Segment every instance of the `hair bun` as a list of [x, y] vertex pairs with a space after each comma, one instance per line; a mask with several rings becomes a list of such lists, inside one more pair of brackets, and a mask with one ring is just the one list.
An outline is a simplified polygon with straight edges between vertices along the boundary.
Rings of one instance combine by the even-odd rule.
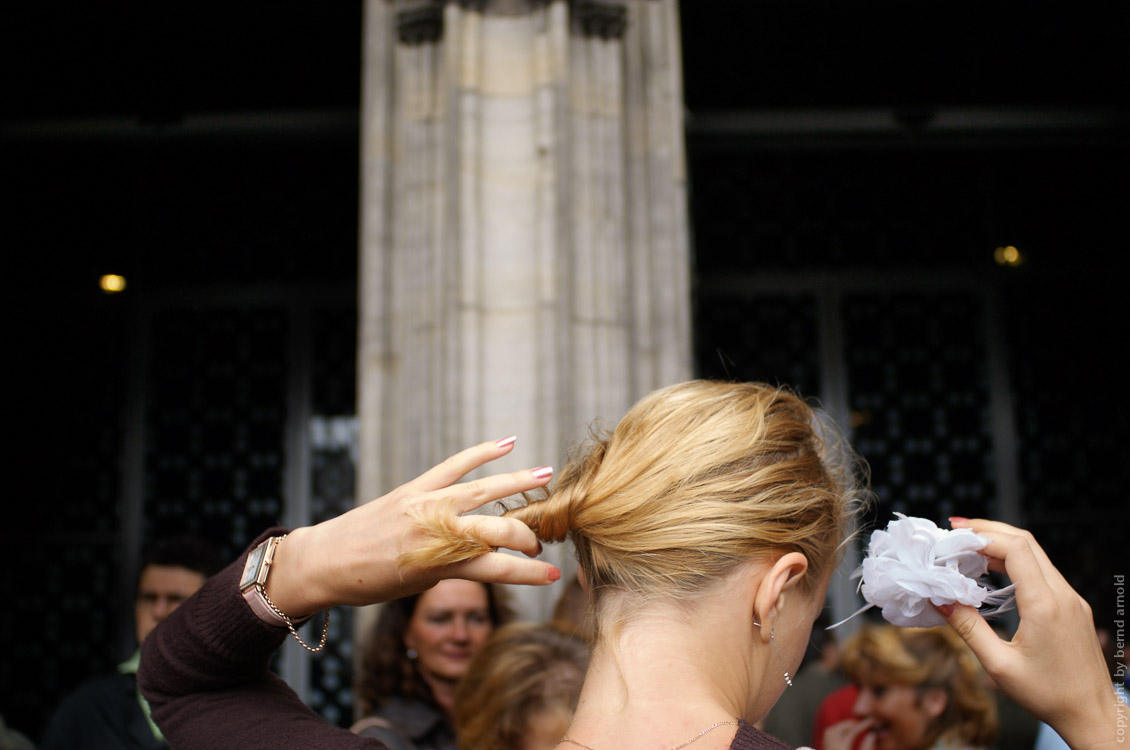
[[581, 454], [572, 458], [555, 480], [551, 489], [542, 490], [539, 497], [527, 495], [529, 501], [527, 505], [509, 510], [505, 515], [516, 518], [530, 527], [541, 541], [552, 543], [564, 541], [570, 532], [577, 529], [579, 522], [578, 517], [593, 481], [602, 464], [607, 448], [607, 438], [595, 437], [583, 445]]

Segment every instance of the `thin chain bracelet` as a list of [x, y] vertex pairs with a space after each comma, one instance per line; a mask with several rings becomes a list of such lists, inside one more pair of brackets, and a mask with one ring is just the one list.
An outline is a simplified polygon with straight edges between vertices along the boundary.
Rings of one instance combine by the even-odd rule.
[[267, 594], [263, 586], [260, 583], [257, 587], [270, 609], [285, 622], [290, 632], [300, 645], [305, 649], [311, 653], [317, 653], [323, 650], [326, 644], [328, 635], [328, 629], [330, 621], [330, 610], [326, 609], [324, 622], [319, 644], [316, 648], [312, 647], [306, 643], [298, 633], [290, 617], [281, 611], [280, 611]]

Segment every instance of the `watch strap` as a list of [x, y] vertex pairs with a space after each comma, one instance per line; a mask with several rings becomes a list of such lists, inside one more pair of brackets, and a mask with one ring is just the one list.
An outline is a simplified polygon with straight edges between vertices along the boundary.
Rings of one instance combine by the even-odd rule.
[[289, 623], [272, 608], [268, 603], [261, 584], [256, 584], [242, 591], [243, 597], [253, 612], [264, 622], [270, 625], [285, 628], [289, 628]]
[[249, 552], [240, 584], [242, 596], [259, 619], [273, 626], [288, 628], [290, 624], [285, 616], [270, 604], [264, 590], [264, 585], [269, 575], [275, 552], [278, 545], [286, 535], [267, 538]]

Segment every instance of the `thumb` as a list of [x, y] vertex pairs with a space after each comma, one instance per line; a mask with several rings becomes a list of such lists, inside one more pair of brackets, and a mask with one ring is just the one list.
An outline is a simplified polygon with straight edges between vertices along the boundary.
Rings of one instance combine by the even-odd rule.
[[946, 619], [948, 625], [963, 639], [980, 662], [990, 671], [987, 663], [997, 661], [1004, 643], [976, 608], [966, 605], [956, 604], [934, 605], [936, 610]]

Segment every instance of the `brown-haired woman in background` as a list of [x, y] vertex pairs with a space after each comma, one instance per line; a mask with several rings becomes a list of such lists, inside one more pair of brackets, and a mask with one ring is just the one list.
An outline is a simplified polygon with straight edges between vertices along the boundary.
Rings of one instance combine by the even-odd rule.
[[865, 734], [861, 748], [879, 750], [952, 750], [993, 747], [997, 731], [996, 700], [989, 688], [986, 675], [965, 642], [951, 628], [909, 629], [887, 625], [866, 627], [845, 644], [841, 662], [846, 676], [860, 688], [853, 712], [860, 719], [841, 722], [826, 730], [824, 741], [825, 750], [850, 750], [861, 733]]
[[451, 717], [457, 684], [495, 628], [510, 621], [512, 614], [500, 587], [467, 580], [449, 579], [422, 593], [385, 603], [364, 649], [355, 692], [363, 717], [351, 729], [362, 736], [378, 738], [393, 750], [456, 750], [455, 733]]
[[570, 627], [562, 622], [541, 625], [515, 624], [498, 629], [474, 659], [456, 693], [454, 716], [460, 750], [552, 750], [569, 725], [587, 669], [589, 657], [588, 644]]

